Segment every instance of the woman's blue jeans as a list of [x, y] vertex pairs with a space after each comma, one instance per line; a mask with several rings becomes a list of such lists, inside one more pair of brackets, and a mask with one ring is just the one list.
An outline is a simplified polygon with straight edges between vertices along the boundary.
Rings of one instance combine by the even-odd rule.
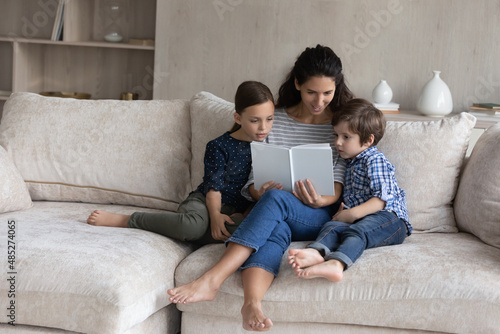
[[400, 244], [404, 241], [407, 235], [407, 230], [405, 222], [399, 218], [395, 213], [387, 211], [378, 211], [359, 220], [352, 224], [336, 221], [327, 222], [322, 228], [316, 240], [306, 247], [316, 249], [324, 256], [325, 260], [337, 259], [346, 265], [345, 269], [349, 268], [361, 255], [365, 249]]
[[314, 209], [305, 205], [291, 193], [281, 190], [273, 189], [264, 194], [241, 224], [227, 241], [239, 244], [255, 250], [241, 268], [261, 267], [277, 276], [282, 257], [292, 240], [312, 240], [316, 238], [324, 223], [330, 221], [335, 205], [322, 208]]

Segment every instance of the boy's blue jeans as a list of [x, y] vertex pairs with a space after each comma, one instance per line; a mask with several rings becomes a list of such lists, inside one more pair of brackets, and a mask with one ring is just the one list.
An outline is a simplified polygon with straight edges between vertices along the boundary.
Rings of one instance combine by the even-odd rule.
[[281, 190], [274, 189], [266, 192], [232, 235], [227, 241], [243, 245], [255, 250], [241, 268], [261, 267], [277, 276], [282, 257], [292, 240], [314, 240], [317, 236], [324, 223], [330, 220], [334, 210], [334, 205], [322, 208], [314, 209], [305, 205], [291, 193]]
[[352, 224], [336, 221], [329, 221], [324, 225], [315, 241], [306, 247], [318, 250], [324, 256], [325, 260], [337, 259], [346, 265], [345, 269], [349, 268], [361, 255], [365, 249], [391, 245], [402, 244], [407, 235], [407, 230], [405, 222], [397, 217], [395, 213], [387, 211], [378, 211], [359, 220]]

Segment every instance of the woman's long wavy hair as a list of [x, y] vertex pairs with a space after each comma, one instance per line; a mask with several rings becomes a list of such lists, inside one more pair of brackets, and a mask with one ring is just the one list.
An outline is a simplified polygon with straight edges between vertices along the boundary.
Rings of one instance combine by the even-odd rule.
[[329, 104], [330, 109], [334, 111], [341, 106], [354, 97], [352, 93], [347, 86], [342, 71], [342, 63], [339, 57], [335, 54], [333, 50], [328, 47], [324, 46], [318, 44], [315, 48], [306, 48], [298, 57], [292, 69], [279, 89], [279, 94], [276, 106], [278, 108], [287, 108], [292, 107], [301, 102], [301, 96], [295, 85], [295, 79], [300, 86], [312, 77], [328, 77], [333, 79], [335, 83], [335, 92], [333, 100]]

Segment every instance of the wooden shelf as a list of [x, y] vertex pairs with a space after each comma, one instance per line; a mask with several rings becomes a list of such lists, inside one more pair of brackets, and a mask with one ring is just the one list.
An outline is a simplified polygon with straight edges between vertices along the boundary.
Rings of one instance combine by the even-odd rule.
[[[90, 93], [95, 99], [120, 99], [120, 92], [127, 91], [138, 93], [140, 99], [152, 99], [153, 95], [155, 46], [141, 45], [127, 43], [131, 39], [155, 40], [157, 0], [65, 0], [62, 41], [52, 41], [51, 36], [56, 17], [57, 1], [22, 0], [10, 1], [0, 0], [4, 9], [0, 16], [0, 91], [25, 91], [37, 93], [43, 91], [73, 91]], [[110, 4], [118, 4], [120, 15], [112, 19], [113, 29], [118, 29], [123, 38], [123, 42], [115, 43], [105, 41], [104, 36], [110, 29], [110, 22], [109, 12]], [[0, 113], [7, 96], [0, 94]]]

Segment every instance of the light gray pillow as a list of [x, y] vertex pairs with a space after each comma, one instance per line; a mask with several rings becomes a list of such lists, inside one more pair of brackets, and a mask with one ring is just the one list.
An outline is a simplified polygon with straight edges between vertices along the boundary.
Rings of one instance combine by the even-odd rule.
[[459, 176], [471, 133], [475, 123], [475, 118], [466, 112], [455, 116], [442, 118], [435, 121], [409, 122], [387, 122], [387, 130], [378, 147], [396, 167], [396, 175], [399, 186], [406, 191], [410, 222], [416, 232], [458, 232], [453, 211], [453, 200], [457, 191]]
[[458, 227], [460, 230], [471, 233], [478, 237], [484, 242], [492, 246], [500, 248], [500, 123], [489, 128], [478, 140], [464, 169], [461, 177], [457, 194], [454, 206]]
[[32, 204], [31, 198], [29, 194], [28, 189], [21, 175], [9, 157], [4, 148], [0, 146], [0, 213], [22, 210], [30, 208]]

